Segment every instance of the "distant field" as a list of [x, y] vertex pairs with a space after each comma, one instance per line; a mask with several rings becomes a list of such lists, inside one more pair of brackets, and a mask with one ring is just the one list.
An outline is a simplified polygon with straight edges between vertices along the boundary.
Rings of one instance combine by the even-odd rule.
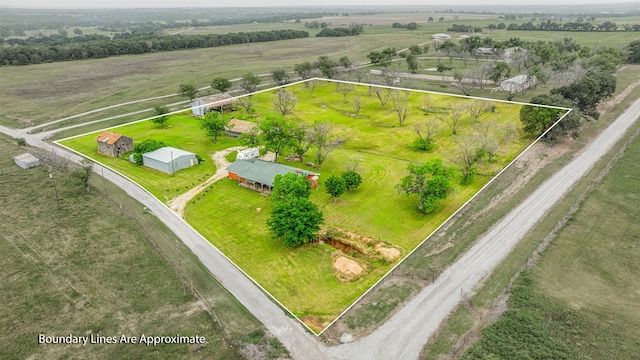
[[[428, 117], [419, 107], [426, 103], [435, 109], [447, 109], [455, 103], [467, 103], [472, 100], [439, 95], [411, 92], [408, 122], [401, 128], [390, 104], [383, 110], [374, 94], [368, 95], [368, 87], [360, 86], [355, 89], [362, 102], [361, 115], [356, 118], [349, 115], [353, 111], [351, 102], [356, 93], [350, 93], [346, 102], [334, 83], [324, 83], [313, 90], [313, 98], [303, 83], [289, 88], [298, 98], [298, 104], [288, 119], [309, 124], [315, 121], [328, 122], [334, 126], [334, 135], [345, 140], [343, 146], [331, 153], [320, 171], [322, 180], [345, 171], [346, 162], [357, 160], [365, 181], [362, 187], [334, 202], [321, 186], [313, 191], [312, 198], [322, 209], [328, 226], [335, 226], [390, 243], [408, 253], [526, 146], [532, 139], [523, 135], [501, 148], [495, 162], [480, 164], [480, 175], [468, 186], [457, 185], [460, 178], [455, 177], [456, 188], [441, 210], [429, 215], [421, 215], [416, 208], [416, 199], [397, 192], [395, 186], [409, 163], [441, 157], [448, 166], [454, 166], [451, 160], [456, 151], [450, 132], [444, 126], [437, 140], [437, 148], [429, 153], [416, 152], [407, 148], [414, 138], [413, 125]], [[270, 204], [267, 198], [225, 180], [211, 186], [193, 200], [185, 210], [185, 218], [200, 232], [288, 308], [301, 318], [316, 317], [307, 323], [320, 330], [392, 267], [393, 263], [373, 262], [371, 274], [356, 282], [342, 285], [335, 279], [330, 259], [333, 249], [327, 245], [306, 246], [298, 249], [289, 249], [270, 237], [264, 224], [269, 214]], [[96, 153], [95, 133], [59, 142], [117, 169], [136, 180], [161, 199], [167, 200], [202, 182], [207, 176], [195, 167], [173, 176], [164, 175], [132, 164], [124, 160], [109, 158]], [[205, 138], [197, 125], [197, 120], [186, 116], [174, 116], [170, 122], [172, 128], [160, 129], [146, 121], [113, 129], [141, 141], [148, 138], [162, 140], [184, 149], [198, 152], [203, 157], [219, 149], [236, 145], [238, 141], [224, 137], [217, 145]], [[485, 113], [479, 121], [497, 119], [499, 123], [512, 122], [519, 129], [519, 104], [496, 103], [495, 113]], [[273, 90], [254, 95], [257, 121], [274, 112], [271, 103]], [[459, 129], [461, 133], [470, 132], [473, 126], [467, 114], [465, 124]], [[304, 168], [308, 166], [295, 162], [289, 165]], [[313, 161], [313, 147], [306, 157]], [[238, 114], [244, 116], [244, 110], [238, 110]]]
[[[337, 25], [347, 24], [354, 21], [370, 24], [360, 36], [340, 38], [313, 38], [317, 30], [307, 29], [313, 37], [304, 39], [152, 54], [19, 67], [0, 67], [0, 76], [3, 80], [0, 90], [0, 124], [15, 127], [24, 127], [62, 118], [89, 110], [137, 99], [175, 93], [179, 84], [193, 82], [199, 87], [207, 86], [215, 76], [235, 78], [247, 72], [262, 74], [277, 68], [292, 70], [295, 63], [316, 60], [318, 56], [325, 55], [336, 59], [346, 55], [358, 62], [365, 62], [367, 53], [390, 47], [401, 49], [413, 44], [432, 42], [431, 33], [444, 32], [454, 23], [484, 27], [491, 23], [529, 22], [529, 18], [499, 21], [495, 16], [460, 14], [457, 20], [450, 14], [408, 14], [385, 14], [362, 17], [342, 17], [321, 19]], [[638, 32], [617, 32], [613, 33], [593, 32], [528, 32], [497, 30], [492, 32], [486, 29], [476, 35], [502, 40], [518, 37], [524, 40], [554, 40], [569, 36], [585, 46], [624, 46], [637, 38]], [[218, 33], [289, 28], [305, 30], [303, 21], [297, 24], [293, 22], [265, 24], [252, 24], [196, 28], [185, 33]], [[96, 119], [150, 107], [159, 103], [171, 103], [181, 100], [176, 98], [123, 107], [87, 117], [82, 120]], [[420, 24], [416, 31], [390, 28], [395, 21], [403, 23], [415, 21]], [[611, 20], [619, 23], [640, 24], [639, 18], [599, 18], [595, 23]], [[435, 22], [426, 22], [429, 16], [434, 16]], [[443, 23], [436, 20], [441, 16], [446, 17]], [[456, 38], [463, 34], [451, 33]], [[428, 55], [434, 56], [433, 47]]]
[[[178, 238], [152, 215], [141, 213], [141, 205], [110, 183], [96, 181], [102, 191], [109, 191], [109, 200], [94, 189], [87, 195], [63, 185], [63, 177], [56, 173], [61, 210], [57, 210], [53, 186], [45, 167], [14, 171], [7, 175], [6, 170], [13, 163], [10, 156], [25, 152], [4, 136], [0, 138], [0, 165], [6, 172], [0, 176], [0, 197], [2, 201], [0, 231], [0, 270], [2, 277], [0, 284], [0, 325], [3, 330], [0, 339], [0, 359], [48, 358], [110, 358], [241, 359], [232, 337], [263, 328], [259, 322], [252, 316], [218, 283], [208, 276], [205, 285], [197, 286], [218, 312], [224, 328], [218, 326], [201, 302], [188, 290], [184, 296], [179, 274], [160, 253], [157, 246], [166, 240], [174, 250]], [[199, 349], [191, 345], [86, 345], [41, 345], [37, 343], [39, 334], [50, 336], [89, 336], [140, 336], [141, 334], [159, 336], [206, 336], [207, 343]], [[197, 261], [190, 257], [184, 271], [199, 265]]]

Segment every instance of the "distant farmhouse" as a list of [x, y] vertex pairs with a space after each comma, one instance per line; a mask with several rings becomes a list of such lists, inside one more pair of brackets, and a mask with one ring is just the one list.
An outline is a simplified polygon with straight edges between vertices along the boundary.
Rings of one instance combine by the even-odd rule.
[[15, 164], [19, 166], [19, 167], [23, 169], [27, 169], [35, 167], [40, 166], [40, 160], [31, 154], [29, 153], [23, 153], [25, 154], [18, 155], [13, 157]]
[[164, 147], [154, 151], [142, 154], [143, 160], [143, 165], [160, 171], [165, 173], [172, 174], [178, 171], [198, 164], [197, 156], [193, 153], [172, 147]]
[[103, 131], [96, 139], [98, 146], [98, 152], [105, 155], [116, 157], [133, 150], [133, 139], [123, 135], [114, 133], [109, 131]]
[[451, 35], [450, 35], [443, 33], [432, 34], [432, 38], [436, 40], [446, 40], [451, 39]]
[[268, 193], [272, 190], [274, 180], [276, 175], [283, 175], [290, 172], [299, 174], [307, 179], [311, 184], [312, 189], [318, 185], [319, 174], [305, 170], [264, 160], [257, 159], [257, 148], [251, 148], [238, 153], [237, 160], [228, 166], [228, 178], [233, 180], [238, 181], [239, 185], [256, 191]]
[[250, 133], [254, 131], [257, 131], [258, 125], [255, 123], [237, 119], [234, 118], [229, 121], [226, 132], [229, 136], [238, 137], [246, 133]]
[[190, 105], [192, 109], [192, 114], [194, 115], [203, 116], [207, 113], [214, 110], [222, 113], [226, 111], [231, 108], [232, 104], [234, 103], [234, 99], [229, 94], [225, 93], [221, 93], [198, 98], [193, 101]]

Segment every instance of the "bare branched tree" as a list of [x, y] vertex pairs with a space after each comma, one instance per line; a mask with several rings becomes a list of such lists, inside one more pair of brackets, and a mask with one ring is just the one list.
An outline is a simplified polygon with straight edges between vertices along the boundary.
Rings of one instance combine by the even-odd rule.
[[344, 102], [345, 103], [347, 103], [347, 95], [355, 90], [355, 88], [353, 85], [346, 83], [342, 83], [341, 86], [341, 93], [343, 94]]
[[464, 105], [467, 112], [470, 116], [474, 118], [477, 123], [479, 118], [480, 117], [489, 110], [490, 105], [487, 101], [476, 99]]
[[353, 101], [354, 111], [355, 117], [358, 117], [361, 110], [362, 105], [361, 103], [361, 99], [359, 95], [355, 95], [357, 96], [354, 96]]
[[292, 113], [292, 111], [295, 107], [297, 103], [297, 98], [290, 92], [281, 88], [282, 89], [278, 89], [272, 101], [275, 108], [277, 110], [284, 116], [288, 114]]
[[458, 148], [456, 153], [457, 154], [450, 160], [459, 166], [462, 176], [462, 183], [467, 184], [472, 181], [476, 170], [476, 165], [479, 160], [478, 154], [482, 147], [480, 138], [475, 134], [470, 135], [456, 136], [452, 137]]
[[441, 129], [439, 122], [435, 121], [431, 118], [427, 118], [424, 122], [413, 124], [414, 131], [419, 138], [422, 142], [428, 148], [434, 142], [434, 138], [440, 133]]
[[317, 123], [313, 125], [309, 134], [312, 143], [316, 146], [317, 150], [316, 155], [316, 165], [319, 170], [321, 166], [325, 160], [329, 153], [342, 144], [343, 141], [333, 138], [330, 133], [332, 128], [329, 124], [325, 123]]
[[377, 86], [373, 86], [373, 90], [380, 102], [382, 110], [383, 109], [384, 109], [390, 97], [391, 93], [391, 89], [384, 87]]
[[464, 113], [463, 105], [459, 103], [449, 105], [450, 110], [445, 114], [437, 114], [436, 118], [446, 124], [451, 130], [453, 135], [457, 135], [457, 131], [462, 122]]
[[400, 91], [396, 90], [392, 92], [392, 97], [393, 107], [398, 117], [399, 122], [400, 126], [404, 126], [404, 123], [408, 115], [409, 111], [409, 104], [408, 99], [409, 95], [409, 91]]
[[253, 109], [254, 101], [251, 96], [244, 96], [237, 99], [238, 104], [246, 110], [247, 114], [249, 114], [253, 113]]

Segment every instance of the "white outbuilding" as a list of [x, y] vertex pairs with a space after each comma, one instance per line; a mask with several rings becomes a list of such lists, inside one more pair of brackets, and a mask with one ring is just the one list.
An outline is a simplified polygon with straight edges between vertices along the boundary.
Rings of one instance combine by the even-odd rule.
[[194, 153], [171, 147], [164, 147], [154, 151], [142, 154], [143, 160], [143, 165], [166, 173], [171, 174], [185, 168], [187, 168], [195, 165], [199, 163], [196, 156]]
[[35, 167], [40, 166], [40, 160], [31, 154], [29, 153], [23, 153], [25, 154], [18, 155], [13, 157], [14, 161], [19, 167], [23, 169], [27, 169]]
[[444, 33], [437, 33], [432, 35], [432, 38], [436, 40], [446, 40], [451, 39], [451, 35]]
[[501, 82], [500, 87], [502, 91], [514, 93], [517, 92], [521, 92], [527, 89], [536, 85], [537, 81], [535, 76], [523, 75], [519, 75], [506, 80]]

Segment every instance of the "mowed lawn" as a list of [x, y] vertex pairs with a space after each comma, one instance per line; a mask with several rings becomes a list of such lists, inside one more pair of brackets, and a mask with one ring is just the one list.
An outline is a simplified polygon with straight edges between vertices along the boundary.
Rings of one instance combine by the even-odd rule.
[[[355, 86], [345, 99], [340, 90], [343, 85], [322, 81], [311, 94], [303, 83], [287, 87], [299, 100], [292, 114], [286, 116], [291, 122], [311, 125], [317, 121], [332, 124], [332, 135], [345, 141], [330, 154], [320, 170], [320, 186], [312, 191], [311, 199], [323, 210], [326, 226], [338, 227], [390, 243], [400, 248], [404, 257], [450, 216], [532, 141], [520, 131], [516, 138], [500, 148], [494, 162], [480, 164], [475, 179], [470, 185], [461, 186], [459, 174], [453, 178], [454, 190], [439, 211], [425, 215], [417, 210], [417, 197], [399, 193], [396, 187], [410, 163], [421, 163], [440, 158], [446, 166], [457, 167], [454, 161], [457, 149], [449, 128], [441, 124], [435, 149], [429, 152], [417, 152], [408, 148], [416, 136], [413, 126], [435, 116], [435, 111], [448, 111], [457, 104], [467, 104], [475, 100], [436, 94], [410, 92], [408, 99], [408, 115], [404, 126], [400, 126], [391, 98], [383, 110], [375, 93], [369, 94], [368, 86]], [[250, 276], [297, 316], [317, 316], [326, 324], [338, 315], [392, 267], [396, 263], [372, 262], [372, 271], [364, 278], [348, 284], [338, 283], [333, 274], [331, 255], [334, 249], [326, 245], [312, 245], [291, 249], [271, 237], [266, 226], [271, 206], [268, 197], [239, 187], [228, 179], [214, 184], [191, 201], [185, 210], [185, 219]], [[94, 133], [60, 142], [114, 167], [137, 181], [165, 201], [202, 181], [202, 165], [170, 176], [97, 154]], [[172, 128], [160, 129], [146, 121], [112, 130], [137, 138], [155, 138], [187, 150], [195, 149], [201, 155], [226, 147], [237, 145], [237, 140], [224, 136], [216, 146], [194, 124], [198, 121], [186, 116], [171, 120]], [[346, 170], [347, 164], [355, 163], [363, 178], [362, 186], [335, 201], [326, 193], [322, 180]], [[520, 130], [519, 113], [521, 105], [494, 102], [495, 110], [482, 115], [478, 121], [493, 121], [500, 125], [511, 121]], [[276, 114], [272, 105], [275, 89], [254, 95], [255, 113], [250, 116], [238, 109], [236, 115], [255, 122]], [[466, 113], [457, 132], [462, 135], [475, 132], [472, 118]], [[355, 95], [359, 97], [362, 108], [358, 117], [353, 116]], [[299, 162], [288, 163], [282, 155], [278, 161], [309, 170], [314, 169]], [[315, 161], [315, 147], [306, 154], [305, 161]], [[427, 114], [421, 109], [425, 104], [434, 111]]]
[[188, 115], [171, 115], [167, 128], [162, 128], [148, 121], [143, 121], [110, 129], [110, 131], [130, 137], [134, 139], [134, 145], [148, 139], [159, 140], [171, 146], [195, 153], [206, 160], [205, 162], [193, 167], [179, 171], [171, 175], [131, 163], [128, 159], [115, 158], [98, 153], [95, 139], [100, 131], [60, 141], [59, 144], [66, 146], [116, 170], [142, 185], [154, 195], [165, 202], [177, 196], [192, 187], [204, 181], [215, 173], [216, 167], [210, 155], [219, 150], [239, 145], [236, 138], [224, 137], [215, 143], [204, 135], [204, 131], [199, 127], [199, 120]]

